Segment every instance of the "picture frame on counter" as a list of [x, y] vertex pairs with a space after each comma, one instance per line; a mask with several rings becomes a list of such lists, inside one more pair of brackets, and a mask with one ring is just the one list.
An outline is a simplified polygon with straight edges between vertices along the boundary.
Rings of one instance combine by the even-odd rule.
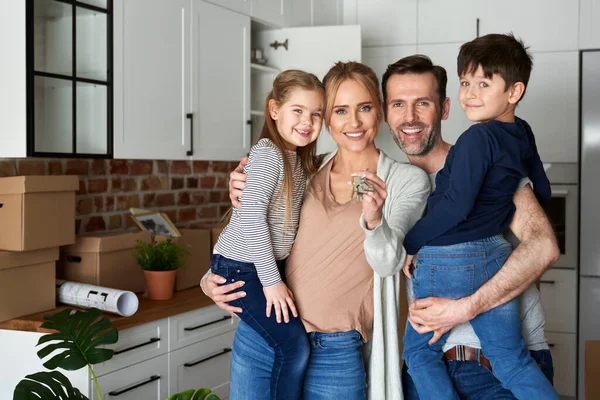
[[132, 214], [131, 217], [142, 231], [151, 231], [156, 236], [167, 236], [178, 237], [182, 235], [166, 214], [159, 212], [148, 212], [150, 213]]

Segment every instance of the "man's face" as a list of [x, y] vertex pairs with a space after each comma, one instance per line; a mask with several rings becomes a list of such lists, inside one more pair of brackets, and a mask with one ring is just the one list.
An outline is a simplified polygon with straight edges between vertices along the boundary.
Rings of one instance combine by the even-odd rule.
[[396, 74], [391, 76], [387, 82], [387, 96], [385, 103], [387, 114], [386, 121], [389, 125], [397, 145], [409, 156], [422, 156], [427, 154], [440, 139], [441, 121], [448, 118], [450, 101], [447, 97], [441, 107], [435, 77], [431, 72], [422, 74]]

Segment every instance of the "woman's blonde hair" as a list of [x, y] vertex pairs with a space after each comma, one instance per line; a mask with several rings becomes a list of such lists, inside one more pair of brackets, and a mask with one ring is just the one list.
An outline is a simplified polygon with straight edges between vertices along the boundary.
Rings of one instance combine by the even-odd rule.
[[338, 62], [328, 71], [323, 80], [326, 96], [324, 116], [325, 125], [329, 127], [331, 118], [335, 104], [335, 99], [339, 88], [342, 83], [347, 80], [352, 80], [358, 82], [368, 91], [373, 103], [377, 117], [377, 128], [383, 120], [382, 101], [379, 86], [379, 81], [375, 72], [367, 65], [357, 62], [349, 61], [351, 62]]
[[[269, 104], [273, 99], [279, 106], [287, 101], [294, 90], [302, 90], [315, 91], [324, 96], [325, 94], [324, 87], [320, 80], [313, 74], [298, 70], [287, 70], [278, 74], [273, 83], [273, 88], [268, 94], [265, 101], [264, 114], [265, 121], [259, 139], [268, 138], [273, 142], [283, 155], [284, 176], [280, 196], [284, 196], [286, 209], [285, 214], [285, 222], [289, 223], [291, 219], [293, 200], [293, 181], [291, 164], [286, 154], [286, 142], [279, 133], [275, 121], [271, 116]], [[303, 169], [309, 176], [313, 174], [317, 171], [319, 166], [316, 153], [317, 140], [303, 147], [298, 147], [296, 151], [298, 159]]]

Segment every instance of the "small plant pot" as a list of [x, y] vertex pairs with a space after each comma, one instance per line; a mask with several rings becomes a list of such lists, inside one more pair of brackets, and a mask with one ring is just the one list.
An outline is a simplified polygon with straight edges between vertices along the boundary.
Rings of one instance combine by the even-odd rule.
[[176, 274], [177, 270], [163, 271], [152, 271], [144, 270], [145, 277], [148, 293], [148, 298], [152, 300], [167, 300], [173, 298]]

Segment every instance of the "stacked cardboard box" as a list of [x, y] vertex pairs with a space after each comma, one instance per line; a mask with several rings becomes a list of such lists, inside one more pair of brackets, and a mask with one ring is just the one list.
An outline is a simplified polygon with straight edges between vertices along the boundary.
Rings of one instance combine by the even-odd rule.
[[2, 226], [0, 233], [0, 321], [55, 308], [55, 264], [58, 257], [58, 246], [75, 243], [75, 193], [79, 187], [78, 176], [19, 176], [17, 177], [0, 178], [0, 219]]

